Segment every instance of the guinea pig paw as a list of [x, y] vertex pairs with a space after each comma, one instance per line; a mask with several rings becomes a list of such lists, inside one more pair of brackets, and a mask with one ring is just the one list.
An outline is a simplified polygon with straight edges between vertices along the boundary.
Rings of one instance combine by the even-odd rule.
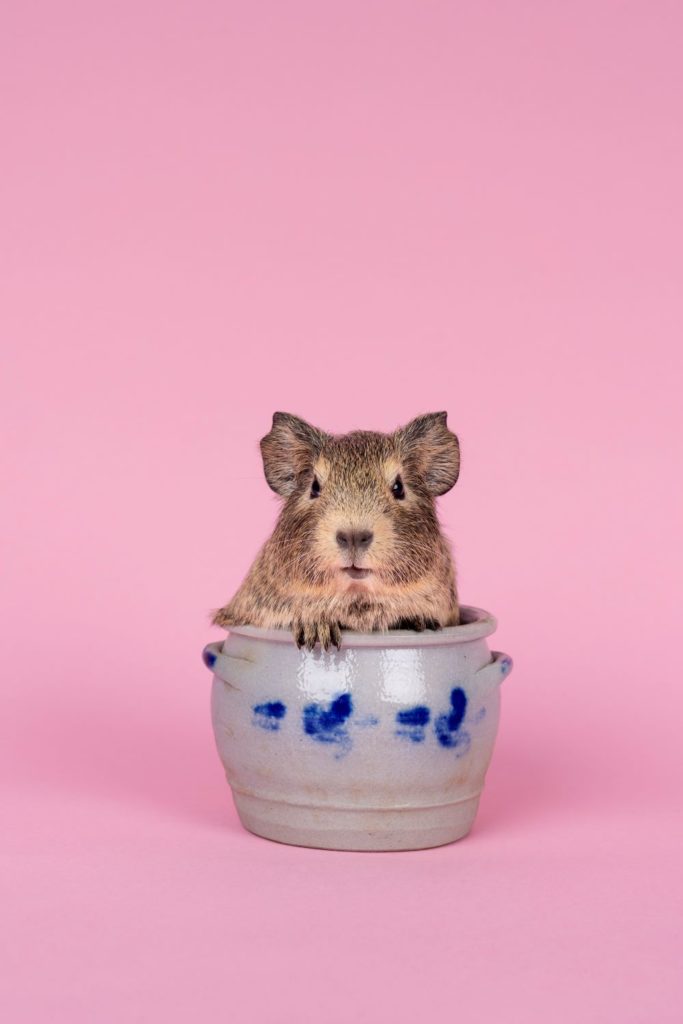
[[436, 631], [442, 629], [442, 624], [438, 620], [431, 618], [426, 618], [424, 629]]
[[426, 630], [438, 630], [442, 628], [441, 624], [435, 619], [423, 616], [414, 616], [400, 619], [397, 625], [392, 627], [396, 629], [411, 630], [422, 632]]
[[325, 621], [315, 622], [298, 620], [293, 626], [293, 634], [298, 648], [305, 648], [311, 652], [318, 642], [326, 652], [333, 643], [339, 649], [341, 642], [341, 632], [339, 624]]
[[327, 651], [331, 643], [339, 650], [341, 646], [342, 638], [340, 625], [334, 621], [326, 625], [329, 632], [328, 641], [326, 645], [323, 641], [323, 646]]
[[296, 620], [293, 624], [292, 629], [292, 633], [296, 644], [299, 649], [303, 648], [306, 640], [304, 624], [301, 620]]

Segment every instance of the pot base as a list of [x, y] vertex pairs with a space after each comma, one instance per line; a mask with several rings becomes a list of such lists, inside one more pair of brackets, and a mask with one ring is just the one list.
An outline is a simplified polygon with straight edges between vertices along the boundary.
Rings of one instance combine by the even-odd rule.
[[467, 836], [475, 819], [480, 797], [479, 793], [453, 803], [424, 807], [386, 808], [344, 808], [304, 806], [266, 799], [233, 790], [233, 796], [242, 826], [254, 834], [283, 844], [343, 851], [385, 851], [416, 850], [446, 845]]

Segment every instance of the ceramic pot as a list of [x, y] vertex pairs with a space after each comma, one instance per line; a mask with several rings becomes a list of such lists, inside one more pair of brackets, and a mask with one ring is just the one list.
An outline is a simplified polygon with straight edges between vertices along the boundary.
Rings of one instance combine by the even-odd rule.
[[233, 627], [225, 641], [207, 645], [202, 658], [214, 674], [211, 704], [215, 739], [242, 825], [251, 833], [283, 843], [340, 850], [411, 850], [447, 844], [464, 837], [473, 825], [499, 721], [500, 684], [513, 666], [509, 656], [489, 651], [486, 639], [496, 628], [496, 620], [482, 609], [463, 607], [461, 624], [434, 632], [393, 631], [364, 634], [344, 631], [340, 651], [298, 650], [289, 632], [245, 626]]

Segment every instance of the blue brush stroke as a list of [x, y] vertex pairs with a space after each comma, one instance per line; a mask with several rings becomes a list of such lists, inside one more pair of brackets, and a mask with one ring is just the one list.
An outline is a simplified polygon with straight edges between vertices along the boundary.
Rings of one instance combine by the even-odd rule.
[[450, 699], [451, 703], [451, 709], [449, 713], [440, 715], [435, 721], [434, 728], [438, 741], [443, 747], [458, 750], [458, 756], [462, 756], [469, 749], [470, 737], [467, 732], [459, 733], [460, 727], [464, 719], [467, 707], [467, 698], [463, 689], [459, 687], [452, 688]]
[[346, 727], [348, 720], [353, 712], [353, 706], [351, 695], [347, 693], [343, 693], [333, 700], [327, 708], [318, 703], [313, 703], [306, 706], [303, 712], [303, 725], [305, 733], [318, 742], [338, 745], [340, 749], [335, 756], [340, 757], [347, 753], [351, 746], [351, 740]]
[[352, 724], [356, 727], [364, 728], [369, 727], [374, 727], [379, 725], [379, 718], [374, 715], [367, 715], [362, 718], [355, 718]]
[[267, 702], [254, 706], [254, 724], [265, 730], [272, 731], [279, 731], [282, 719], [286, 716], [287, 707], [280, 701], [274, 701], [272, 702]]
[[404, 725], [423, 726], [429, 723], [430, 717], [430, 709], [425, 706], [419, 705], [412, 708], [397, 712], [396, 716], [396, 720], [399, 724]]
[[429, 708], [423, 705], [418, 705], [412, 708], [402, 710], [396, 713], [396, 720], [398, 727], [395, 732], [396, 736], [409, 740], [414, 743], [424, 742], [426, 725], [430, 722], [431, 713]]

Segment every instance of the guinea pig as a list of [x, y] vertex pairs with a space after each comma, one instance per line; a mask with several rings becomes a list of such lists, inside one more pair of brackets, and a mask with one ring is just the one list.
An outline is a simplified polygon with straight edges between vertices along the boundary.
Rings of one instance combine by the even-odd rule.
[[330, 435], [291, 414], [275, 412], [270, 432], [260, 442], [266, 481], [284, 501], [272, 535], [262, 547], [232, 601], [213, 614], [213, 623], [222, 627], [247, 624], [265, 628], [291, 629], [298, 646], [312, 650], [318, 641], [326, 651], [332, 643], [339, 649], [343, 629], [365, 632], [392, 629], [436, 629], [460, 622], [453, 558], [436, 516], [435, 499], [453, 488], [459, 475], [460, 455], [458, 438], [447, 428], [447, 412], [424, 414], [390, 434], [357, 430], [344, 435]]

